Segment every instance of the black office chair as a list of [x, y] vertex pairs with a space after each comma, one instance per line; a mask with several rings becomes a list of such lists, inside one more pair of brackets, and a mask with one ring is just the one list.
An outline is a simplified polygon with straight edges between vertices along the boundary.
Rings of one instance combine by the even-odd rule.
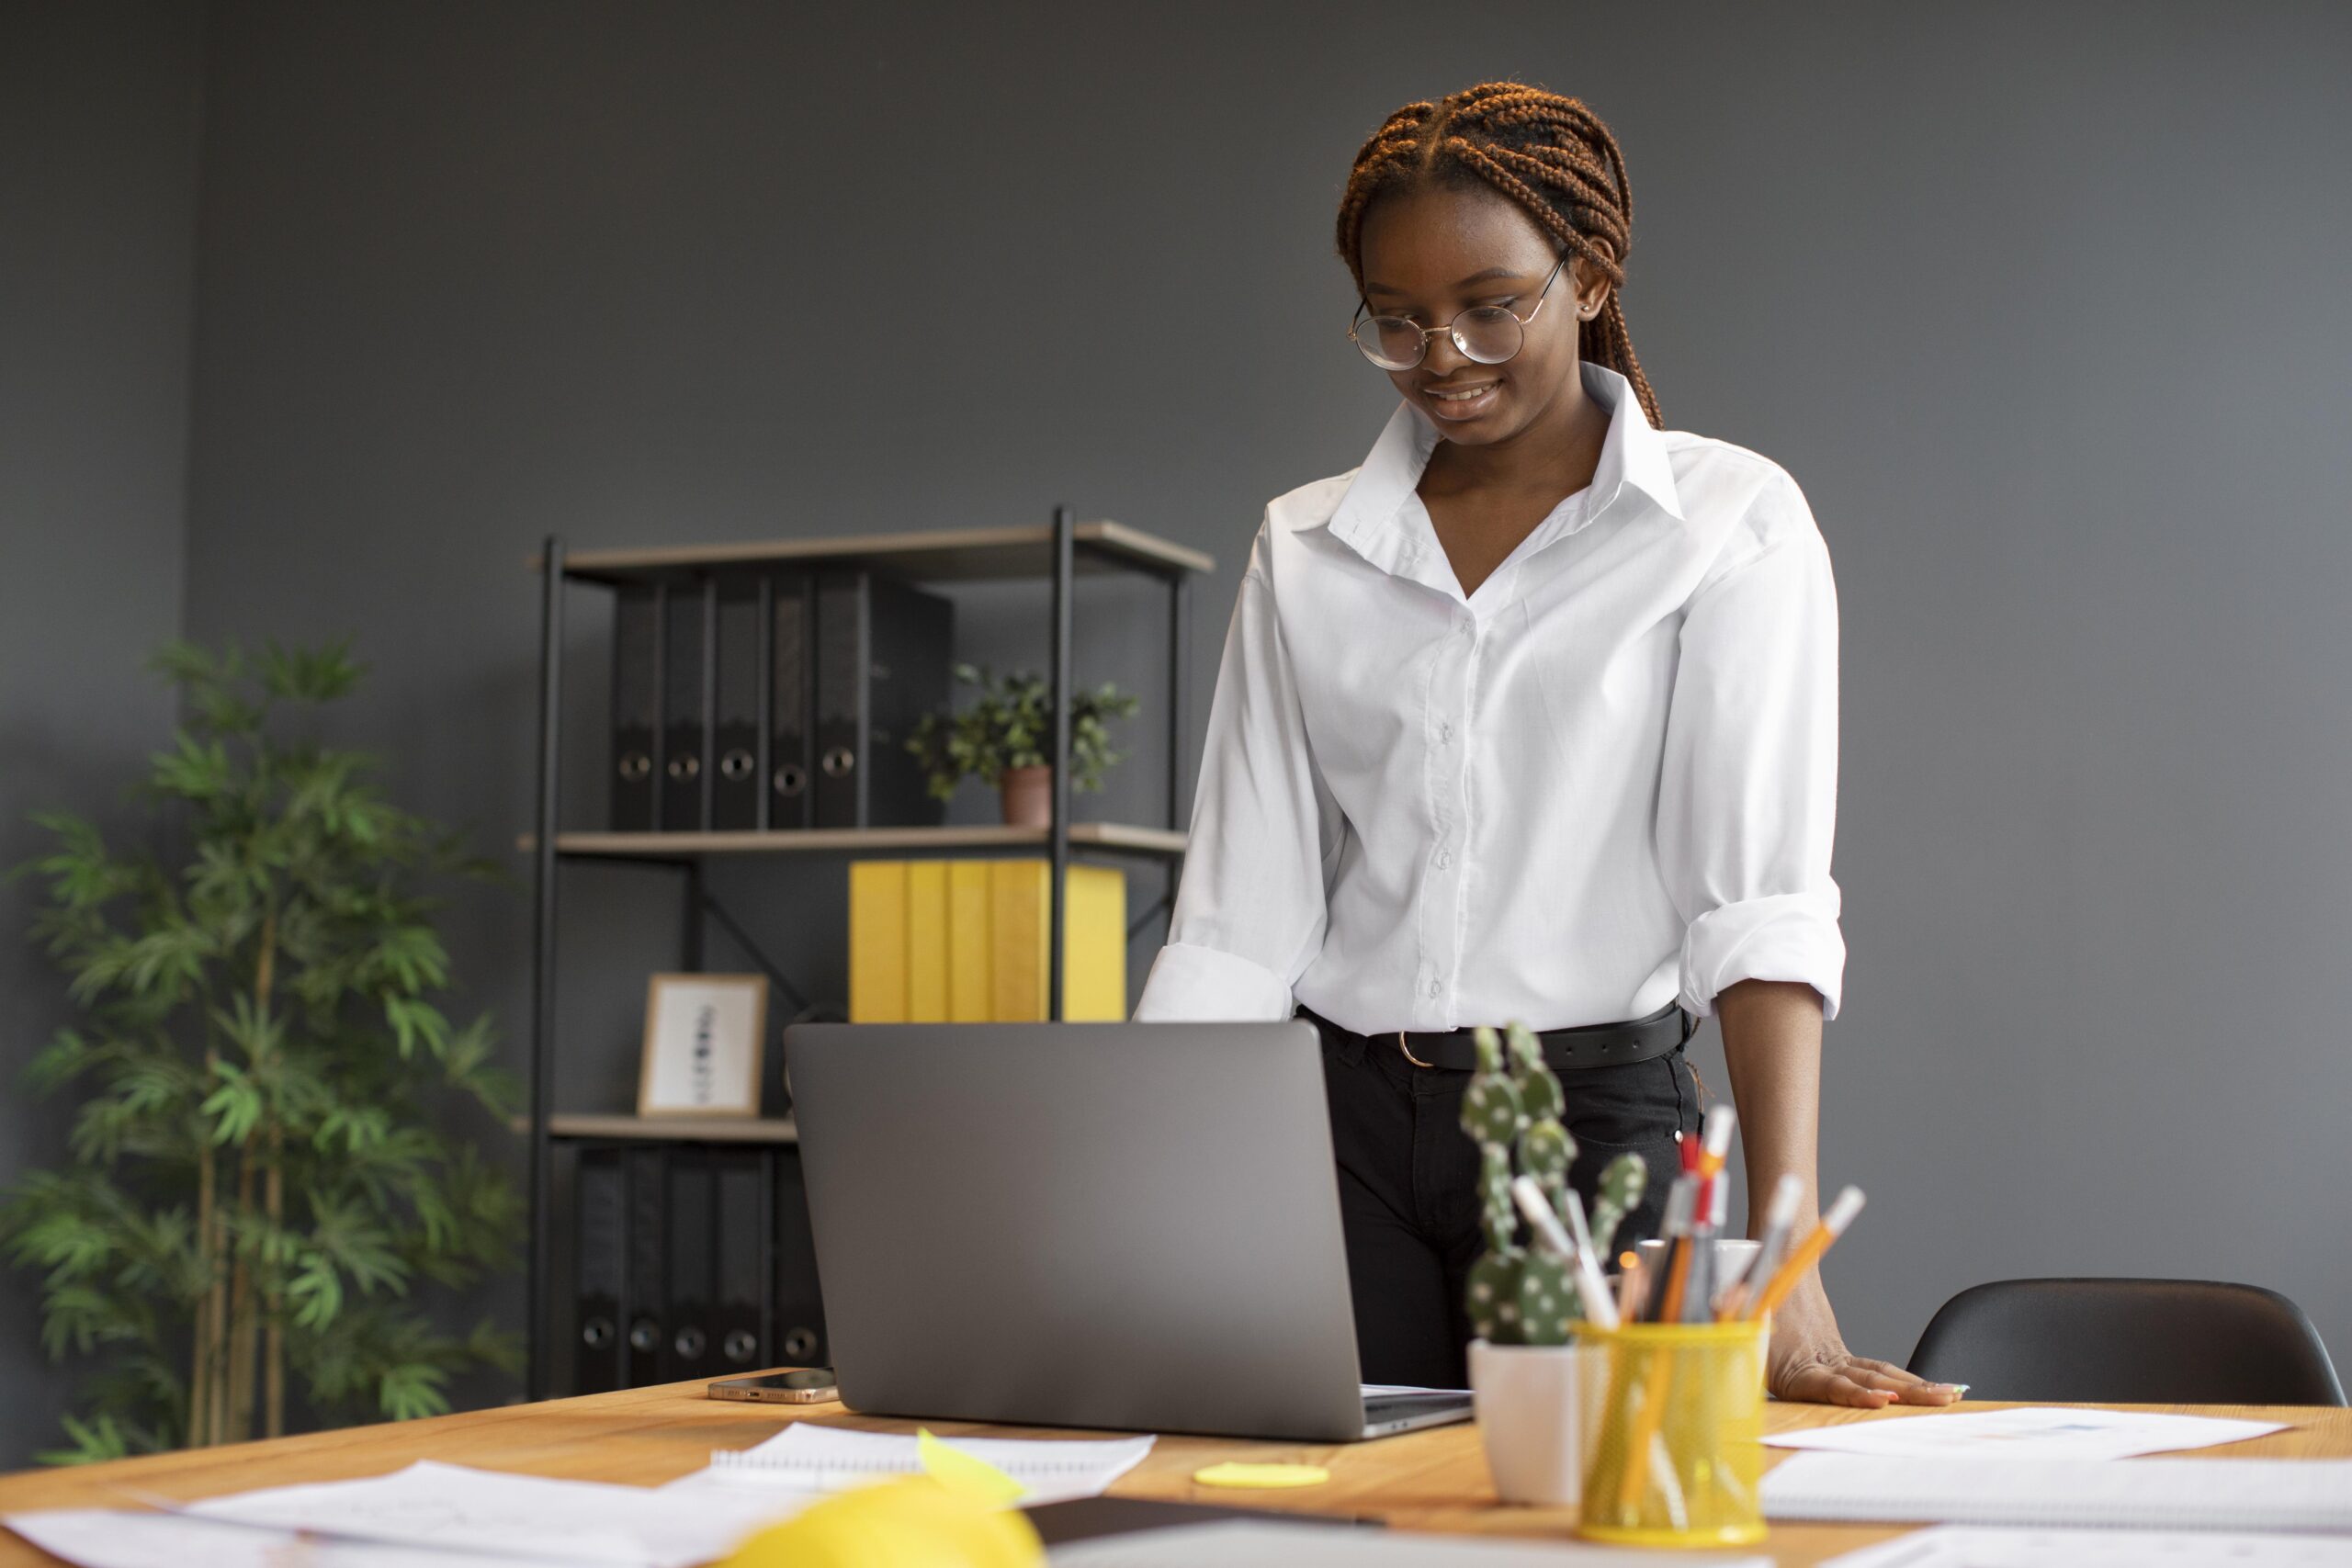
[[2265, 1404], [2344, 1406], [2346, 1397], [2322, 1339], [2303, 1311], [2282, 1294], [2255, 1286], [2211, 1281], [2095, 1278], [2002, 1280], [1972, 1287], [1949, 1300], [1931, 1319], [1909, 1361], [1909, 1371], [1930, 1381], [1966, 1382], [1973, 1399], [2101, 1403]]

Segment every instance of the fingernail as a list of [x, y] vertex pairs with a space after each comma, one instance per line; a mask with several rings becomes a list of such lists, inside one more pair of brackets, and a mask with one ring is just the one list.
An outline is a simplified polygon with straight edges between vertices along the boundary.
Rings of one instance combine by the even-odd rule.
[[1965, 1394], [1971, 1386], [1967, 1383], [1949, 1383], [1939, 1385], [1958, 1394]]

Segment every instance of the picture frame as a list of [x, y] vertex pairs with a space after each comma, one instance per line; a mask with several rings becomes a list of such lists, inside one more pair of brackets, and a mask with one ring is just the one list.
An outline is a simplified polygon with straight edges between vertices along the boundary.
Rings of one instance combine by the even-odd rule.
[[768, 992], [766, 976], [754, 974], [660, 973], [649, 977], [638, 1111], [640, 1117], [758, 1117]]

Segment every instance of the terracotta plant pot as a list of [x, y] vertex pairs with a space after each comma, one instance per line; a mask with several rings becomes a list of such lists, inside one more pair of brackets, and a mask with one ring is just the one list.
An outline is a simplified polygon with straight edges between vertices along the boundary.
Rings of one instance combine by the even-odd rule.
[[1048, 764], [1005, 768], [1000, 775], [1003, 821], [1008, 826], [1045, 829], [1050, 826], [1052, 801], [1052, 767]]

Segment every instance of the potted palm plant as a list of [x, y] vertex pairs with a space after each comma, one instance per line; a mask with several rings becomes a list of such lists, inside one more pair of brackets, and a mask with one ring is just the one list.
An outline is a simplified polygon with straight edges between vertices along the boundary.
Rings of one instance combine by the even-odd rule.
[[[1000, 677], [985, 667], [960, 662], [952, 667], [957, 682], [978, 688], [978, 697], [965, 712], [924, 715], [906, 744], [926, 769], [928, 793], [945, 802], [966, 776], [1000, 787], [1003, 822], [1012, 826], [1046, 827], [1051, 818], [1053, 713], [1049, 683], [1041, 676], [1018, 672]], [[1070, 784], [1074, 791], [1100, 791], [1105, 771], [1125, 757], [1111, 748], [1107, 721], [1132, 716], [1140, 701], [1107, 682], [1070, 696]]]

